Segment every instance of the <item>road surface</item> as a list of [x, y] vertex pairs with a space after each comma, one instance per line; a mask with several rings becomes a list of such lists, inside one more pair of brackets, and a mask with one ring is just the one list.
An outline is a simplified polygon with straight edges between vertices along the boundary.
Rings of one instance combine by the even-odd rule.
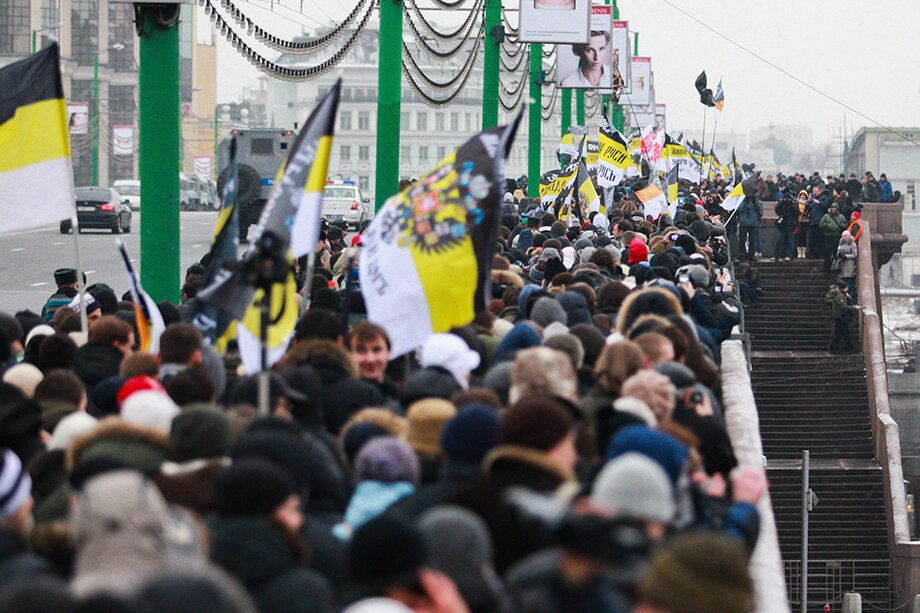
[[[59, 234], [58, 226], [9, 234], [0, 234], [0, 311], [11, 313], [28, 308], [38, 313], [46, 300], [56, 289], [52, 273], [57, 268], [74, 266], [73, 234]], [[87, 283], [104, 282], [113, 287], [119, 297], [128, 289], [124, 267], [115, 245], [116, 236], [107, 231], [88, 230], [78, 236], [81, 264], [87, 275]], [[202, 257], [208, 250], [217, 218], [217, 212], [180, 212], [180, 261], [182, 278], [186, 268]], [[140, 214], [134, 211], [131, 234], [116, 235], [124, 240], [129, 253], [139, 271], [139, 232], [141, 223]]]

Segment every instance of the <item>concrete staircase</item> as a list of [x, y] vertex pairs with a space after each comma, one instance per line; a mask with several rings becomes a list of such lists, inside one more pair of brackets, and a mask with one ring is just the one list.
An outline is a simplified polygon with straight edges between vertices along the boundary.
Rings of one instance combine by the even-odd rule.
[[[839, 611], [844, 592], [859, 591], [869, 610], [891, 610], [891, 584], [882, 470], [874, 459], [864, 361], [862, 354], [836, 355], [826, 352], [832, 325], [822, 299], [834, 277], [824, 274], [819, 260], [798, 260], [791, 262], [757, 262], [765, 295], [745, 311], [746, 329], [752, 340], [752, 384], [758, 408], [764, 451], [768, 461], [768, 477], [793, 610], [798, 610], [801, 594], [801, 451], [811, 451], [810, 484], [820, 503], [811, 513], [809, 525], [809, 611], [822, 612], [827, 602], [831, 611]], [[858, 343], [857, 330], [853, 331], [854, 343]]]

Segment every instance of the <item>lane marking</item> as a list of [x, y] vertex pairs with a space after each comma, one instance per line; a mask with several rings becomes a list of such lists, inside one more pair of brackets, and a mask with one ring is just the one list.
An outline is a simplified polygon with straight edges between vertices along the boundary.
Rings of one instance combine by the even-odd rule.
[[192, 248], [198, 248], [202, 246], [202, 244], [195, 244], [190, 247]]
[[64, 242], [55, 242], [51, 245], [55, 246], [59, 246], [64, 244]]
[[84, 271], [86, 275], [94, 274], [97, 271], [93, 270], [88, 270]]
[[21, 247], [19, 248], [15, 248], [11, 249], [11, 252], [16, 252], [23, 251], [26, 249]]
[[46, 282], [37, 282], [39, 283], [34, 283], [29, 286], [32, 287], [39, 287], [44, 286], [49, 284]]

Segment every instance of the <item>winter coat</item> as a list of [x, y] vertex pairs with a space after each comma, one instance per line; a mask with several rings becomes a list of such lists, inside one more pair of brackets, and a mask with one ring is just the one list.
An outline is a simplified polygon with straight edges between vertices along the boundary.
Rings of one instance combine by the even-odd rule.
[[167, 462], [162, 465], [159, 473], [154, 476], [154, 480], [167, 502], [181, 506], [203, 516], [213, 511], [216, 481], [218, 473], [231, 463], [228, 458], [211, 458], [209, 459], [197, 459], [182, 463]]
[[333, 608], [332, 589], [327, 579], [314, 571], [301, 567], [298, 555], [279, 532], [273, 529], [265, 519], [239, 516], [213, 516], [208, 522], [211, 545], [211, 559], [217, 564], [240, 581], [254, 598], [259, 606], [261, 613], [286, 613], [290, 611], [302, 611], [331, 612]]
[[110, 417], [101, 421], [95, 429], [73, 440], [70, 447], [67, 462], [69, 472], [83, 461], [102, 456], [111, 457], [123, 462], [149, 476], [153, 476], [158, 473], [162, 465], [170, 459], [170, 448], [167, 434], [151, 429], [129, 423], [117, 417]]
[[566, 483], [574, 483], [574, 475], [535, 449], [509, 445], [503, 445], [493, 449], [483, 461], [484, 477], [471, 486], [456, 493], [451, 502], [468, 508], [483, 518], [489, 528], [495, 547], [496, 570], [502, 575], [511, 565], [546, 545], [539, 536], [523, 528], [508, 515], [502, 498], [509, 487], [521, 486], [543, 493], [551, 493]]
[[882, 202], [888, 202], [892, 199], [893, 192], [891, 183], [888, 180], [884, 179], [879, 181], [880, 193], [880, 198]]
[[848, 313], [853, 313], [857, 310], [851, 303], [849, 296], [834, 284], [830, 288], [826, 294], [824, 300], [825, 305], [830, 309], [831, 318], [836, 319], [844, 316]]
[[810, 225], [819, 225], [828, 208], [828, 201], [823, 195], [815, 198], [811, 198], [808, 203], [807, 208]]
[[588, 585], [576, 587], [565, 584], [561, 576], [560, 566], [562, 553], [558, 548], [535, 553], [510, 569], [506, 578], [506, 588], [509, 604], [508, 613], [556, 613], [562, 611], [608, 613], [623, 613], [632, 610], [632, 603], [625, 593], [625, 586], [613, 578], [613, 573], [603, 573]]
[[794, 231], [798, 224], [798, 218], [799, 212], [796, 202], [786, 197], [776, 205], [776, 213], [778, 218], [776, 223], [778, 228], [788, 231]]
[[824, 235], [826, 240], [836, 242], [839, 240], [841, 233], [847, 228], [848, 223], [845, 217], [839, 213], [834, 214], [826, 213], [822, 218], [820, 222], [820, 227]]
[[848, 243], [841, 240], [838, 247], [837, 256], [840, 260], [841, 266], [838, 276], [841, 278], [855, 278], [856, 274], [856, 260], [858, 252], [856, 243], [852, 240]]
[[762, 203], [755, 197], [745, 197], [737, 212], [738, 219], [741, 226], [759, 226], [763, 213]]
[[81, 379], [88, 389], [93, 387], [105, 379], [119, 374], [120, 365], [125, 355], [118, 349], [110, 344], [90, 342], [80, 347], [75, 351], [72, 369], [77, 376]]

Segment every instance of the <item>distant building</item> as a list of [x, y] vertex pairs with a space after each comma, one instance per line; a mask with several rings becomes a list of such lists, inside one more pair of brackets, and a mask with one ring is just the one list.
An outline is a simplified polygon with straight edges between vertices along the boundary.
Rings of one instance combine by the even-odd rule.
[[894, 190], [901, 191], [904, 196], [904, 206], [907, 211], [917, 211], [916, 197], [918, 184], [920, 184], [920, 147], [894, 133], [899, 133], [914, 141], [920, 141], [920, 127], [891, 128], [865, 127], [859, 129], [849, 145], [847, 157], [847, 168], [849, 173], [855, 173], [860, 176], [869, 170], [877, 179], [881, 173], [885, 173]]
[[[94, 142], [97, 152], [97, 184], [106, 185], [117, 179], [128, 179], [137, 177], [138, 123], [137, 103], [138, 87], [138, 40], [134, 30], [134, 5], [91, 0], [0, 0], [0, 67], [19, 60], [54, 41], [60, 44], [64, 93], [71, 108], [86, 114], [81, 126], [70, 133], [75, 185], [88, 185], [92, 182]], [[216, 102], [216, 48], [211, 24], [199, 7], [183, 4], [180, 22], [180, 89], [183, 143], [182, 151], [183, 171], [192, 174], [197, 156], [200, 163], [214, 152], [214, 110]], [[98, 110], [98, 133], [95, 128], [94, 108]]]
[[784, 142], [791, 153], [798, 155], [811, 153], [813, 146], [813, 133], [809, 127], [794, 125], [777, 125], [772, 123], [768, 126], [750, 131], [749, 140], [751, 147], [758, 147], [762, 142], [778, 140]]
[[[332, 156], [328, 172], [329, 179], [355, 180], [366, 197], [374, 198], [376, 161], [377, 91], [378, 78], [377, 57], [379, 34], [376, 24], [371, 24], [363, 31], [351, 52], [331, 71], [317, 79], [298, 83], [270, 79], [266, 81], [265, 112], [269, 126], [288, 129], [301, 126], [320, 98], [338, 78], [342, 78], [343, 86]], [[482, 59], [476, 61], [472, 74], [457, 99], [445, 108], [433, 108], [422, 102], [409, 85], [404, 74], [400, 123], [399, 178], [416, 178], [428, 171], [449, 153], [482, 128]], [[425, 53], [417, 54], [418, 42], [407, 33], [406, 42], [424, 70], [434, 78], [444, 80], [454, 75], [467, 57], [463, 52], [448, 62], [427, 62]], [[558, 113], [542, 126], [541, 171], [559, 167], [555, 154], [560, 138], [560, 122]], [[522, 122], [506, 168], [506, 177], [514, 178], [527, 173], [527, 117]], [[304, 56], [283, 53], [276, 62], [283, 65], [298, 66]], [[512, 88], [519, 76], [502, 75], [507, 87]], [[500, 109], [499, 123], [509, 122], [512, 118]], [[351, 34], [346, 32], [341, 39], [347, 39]]]

